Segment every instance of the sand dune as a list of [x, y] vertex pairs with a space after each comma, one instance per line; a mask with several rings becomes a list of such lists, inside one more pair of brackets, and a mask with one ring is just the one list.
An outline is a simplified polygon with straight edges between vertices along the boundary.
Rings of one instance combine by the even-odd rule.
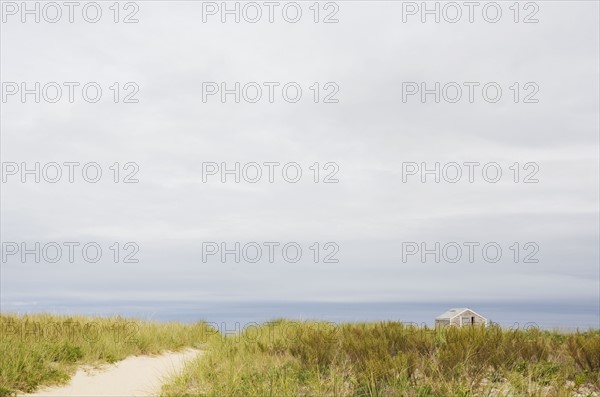
[[68, 385], [41, 389], [33, 394], [28, 394], [24, 396], [52, 397], [102, 397], [106, 396], [123, 397], [159, 396], [160, 388], [166, 377], [181, 370], [187, 361], [200, 354], [200, 350], [189, 349], [181, 352], [172, 352], [157, 356], [139, 356], [129, 357], [115, 364], [103, 366], [99, 369], [79, 369]]

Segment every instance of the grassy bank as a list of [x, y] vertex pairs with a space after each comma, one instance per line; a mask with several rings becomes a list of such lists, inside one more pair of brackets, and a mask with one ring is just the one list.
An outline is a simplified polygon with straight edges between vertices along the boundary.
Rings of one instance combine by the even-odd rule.
[[222, 336], [206, 324], [155, 323], [121, 318], [100, 318], [41, 315], [22, 316], [0, 315], [0, 396], [10, 396], [17, 391], [30, 392], [40, 386], [65, 383], [80, 365], [114, 362], [131, 355], [150, 354], [192, 346], [205, 348], [207, 352], [162, 388], [166, 397], [193, 396], [513, 396], [600, 396], [600, 331], [571, 334], [534, 330], [504, 330], [497, 327], [428, 329], [407, 326], [397, 322], [335, 325], [330, 323], [279, 321], [245, 328], [241, 334]]
[[585, 396], [600, 392], [600, 331], [593, 331], [570, 335], [538, 330], [503, 330], [497, 327], [473, 328], [420, 329], [396, 323], [349, 324], [337, 326], [324, 323], [278, 321], [258, 327], [249, 327], [239, 335], [212, 339], [205, 355], [188, 366], [187, 370], [162, 388], [167, 397], [192, 396], [433, 396]]
[[16, 391], [31, 392], [42, 385], [62, 384], [68, 381], [79, 365], [86, 364], [93, 365], [118, 361], [130, 355], [153, 354], [166, 350], [177, 350], [205, 342], [214, 333], [203, 323], [188, 325], [177, 323], [155, 323], [121, 318], [73, 317], [46, 315], [42, 314], [25, 316], [9, 315], [0, 315], [0, 396], [12, 396]]

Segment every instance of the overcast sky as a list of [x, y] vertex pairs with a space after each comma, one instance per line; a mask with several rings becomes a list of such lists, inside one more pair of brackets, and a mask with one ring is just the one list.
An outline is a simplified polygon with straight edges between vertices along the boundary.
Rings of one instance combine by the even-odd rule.
[[[96, 242], [103, 248], [102, 261], [87, 264], [77, 253], [75, 263], [34, 263], [31, 255], [25, 264], [14, 254], [1, 264], [2, 306], [45, 300], [126, 299], [181, 299], [193, 301], [238, 300], [462, 302], [570, 302], [599, 308], [599, 27], [597, 2], [538, 2], [537, 23], [514, 23], [511, 2], [501, 2], [502, 17], [498, 23], [485, 22], [478, 8], [470, 24], [465, 14], [459, 23], [420, 21], [420, 13], [402, 22], [403, 3], [352, 1], [320, 11], [320, 20], [333, 11], [339, 23], [313, 23], [312, 2], [301, 2], [302, 18], [298, 23], [286, 22], [276, 7], [273, 22], [221, 22], [218, 14], [202, 22], [202, 2], [138, 2], [137, 23], [114, 23], [110, 3], [102, 3], [102, 19], [94, 24], [84, 21], [76, 9], [74, 23], [21, 22], [18, 15], [3, 14], [1, 37], [1, 82], [42, 82], [97, 82], [103, 89], [101, 101], [87, 104], [77, 92], [73, 104], [64, 95], [57, 103], [21, 101], [19, 95], [8, 95], [1, 109], [1, 154], [3, 163], [96, 162], [102, 166], [103, 179], [95, 184], [85, 182], [77, 172], [75, 183], [20, 182], [19, 176], [5, 175], [1, 196], [1, 230], [3, 243]], [[299, 263], [284, 262], [278, 247], [273, 264], [264, 259], [256, 263], [212, 260], [203, 264], [202, 243], [297, 242], [304, 251]], [[217, 174], [202, 182], [203, 163], [297, 162], [304, 172], [298, 184], [284, 181], [279, 167], [271, 184], [265, 174], [259, 183], [221, 183]], [[498, 183], [486, 183], [477, 167], [473, 184], [464, 176], [458, 183], [420, 181], [420, 173], [402, 181], [405, 163], [499, 163], [504, 174]], [[260, 102], [222, 103], [217, 95], [202, 98], [203, 83], [277, 82], [274, 104], [266, 100], [267, 87]], [[468, 101], [466, 85], [461, 101], [435, 103], [431, 94], [423, 104], [418, 94], [402, 99], [403, 83], [477, 82], [473, 104]], [[403, 243], [479, 242], [473, 263], [468, 263], [466, 247], [457, 264], [413, 255], [403, 262]], [[112, 263], [111, 244], [133, 242], [139, 246], [138, 263]], [[135, 184], [112, 183], [111, 164], [135, 162], [139, 167]], [[286, 103], [279, 90], [287, 82], [297, 82], [304, 92], [298, 103]], [[325, 163], [337, 163], [336, 183], [314, 183], [310, 165], [319, 162], [321, 180], [335, 168], [323, 169]], [[500, 261], [491, 264], [481, 256], [481, 246], [494, 241], [503, 249]], [[484, 101], [480, 87], [492, 81], [502, 88], [502, 98], [494, 104]], [[122, 103], [127, 81], [139, 85], [138, 103]], [[337, 263], [322, 263], [327, 241], [338, 245]], [[337, 84], [336, 103], [321, 103], [334, 86], [323, 87], [328, 81]], [[113, 103], [112, 83], [121, 82], [120, 103]], [[311, 245], [320, 242], [320, 263], [313, 263]], [[320, 103], [313, 103], [313, 83], [320, 82]], [[537, 263], [524, 263], [524, 256], [536, 248]], [[522, 103], [535, 86], [540, 90], [531, 97], [539, 103]], [[520, 163], [519, 184], [509, 166]], [[519, 242], [520, 260], [515, 264], [513, 243]], [[513, 99], [515, 82], [520, 84], [519, 104]], [[533, 170], [538, 183], [522, 183]], [[536, 10], [520, 10], [520, 20]], [[121, 10], [120, 19], [136, 9]]]

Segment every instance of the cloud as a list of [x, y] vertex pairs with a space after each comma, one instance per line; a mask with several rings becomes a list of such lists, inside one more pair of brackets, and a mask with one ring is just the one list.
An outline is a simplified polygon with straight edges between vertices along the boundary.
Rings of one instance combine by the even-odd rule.
[[[21, 24], [12, 20], [2, 25], [2, 81], [98, 82], [104, 88], [101, 102], [20, 103], [12, 99], [2, 105], [2, 162], [98, 162], [104, 173], [100, 183], [19, 183], [15, 176], [2, 186], [2, 242], [97, 241], [105, 248], [103, 261], [91, 265], [80, 258], [73, 264], [2, 263], [2, 303], [109, 296], [113, 299], [149, 299], [230, 300], [441, 301], [449, 296], [474, 301], [597, 301], [599, 284], [598, 221], [599, 40], [597, 3], [544, 3], [537, 24], [512, 23], [510, 12], [498, 23], [419, 23], [419, 18], [401, 24], [401, 2], [340, 2], [339, 24], [313, 23], [309, 9], [300, 23], [202, 23], [201, 3], [142, 2], [138, 24], [116, 24], [105, 18], [99, 23]], [[229, 242], [298, 242], [304, 249], [303, 259], [296, 265], [279, 258], [273, 263], [202, 263], [202, 241]], [[402, 263], [402, 242], [498, 242], [504, 250], [501, 262], [488, 264], [481, 256], [473, 263]], [[474, 103], [421, 102], [418, 95], [402, 101], [403, 82], [425, 82], [430, 89], [436, 83], [458, 82], [467, 96], [465, 82], [496, 83], [503, 88], [502, 101], [488, 104], [477, 92]], [[202, 183], [203, 162], [260, 163], [264, 176], [259, 183], [219, 183], [219, 174]], [[264, 90], [260, 103], [220, 103], [217, 96], [202, 101], [203, 82], [227, 82], [229, 89], [236, 82], [257, 82]], [[402, 183], [404, 163], [459, 163], [464, 177], [457, 183], [420, 183], [420, 173]], [[110, 262], [110, 247], [115, 242], [140, 244], [137, 265]], [[314, 242], [339, 244], [339, 263], [311, 263]], [[515, 263], [510, 246], [516, 242], [522, 245], [532, 241], [539, 245], [538, 263]], [[139, 85], [139, 103], [114, 103], [110, 86], [118, 80], [122, 101], [127, 81]], [[118, 161], [122, 178], [128, 173], [124, 163], [135, 162], [139, 167], [137, 184], [113, 183], [111, 166]], [[291, 161], [300, 164], [304, 173], [299, 183], [285, 183], [279, 170]], [[301, 102], [286, 103], [278, 89], [290, 81], [303, 87]], [[487, 163], [499, 163], [503, 172], [500, 183], [487, 183], [479, 173]], [[514, 103], [514, 82], [519, 82], [519, 102], [532, 91], [524, 85], [533, 81], [539, 88], [539, 103]], [[314, 103], [315, 82], [319, 82], [319, 102], [335, 90], [327, 82], [337, 83], [339, 103]], [[279, 162], [275, 184], [267, 181], [265, 162]], [[521, 183], [532, 170], [526, 163], [537, 163], [539, 184]], [[265, 82], [279, 82], [274, 103], [268, 103]], [[465, 162], [479, 162], [474, 183], [468, 183]], [[326, 163], [336, 163], [338, 183], [321, 183], [334, 168], [323, 168]], [[315, 162], [320, 169], [319, 183], [313, 183]], [[518, 184], [513, 181], [515, 162], [520, 171]]]

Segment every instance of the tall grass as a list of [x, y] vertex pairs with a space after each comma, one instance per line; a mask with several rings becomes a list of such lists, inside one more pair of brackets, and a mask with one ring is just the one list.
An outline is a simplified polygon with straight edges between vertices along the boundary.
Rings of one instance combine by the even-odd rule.
[[88, 364], [112, 363], [121, 360], [130, 355], [155, 354], [165, 350], [178, 350], [188, 346], [200, 347], [214, 332], [204, 323], [199, 322], [193, 325], [186, 325], [178, 323], [155, 323], [118, 317], [112, 318], [71, 317], [40, 314], [38, 315], [0, 315], [0, 396], [10, 396], [18, 392], [31, 392], [42, 385], [62, 384], [68, 381], [79, 365]]
[[407, 396], [568, 396], [600, 392], [600, 330], [569, 335], [539, 330], [504, 330], [498, 327], [478, 327], [430, 329], [407, 326], [396, 322], [334, 325], [315, 322], [293, 322], [282, 320], [249, 328], [239, 335], [214, 338], [209, 343], [208, 352], [163, 387], [163, 394], [168, 397], [181, 396]]

